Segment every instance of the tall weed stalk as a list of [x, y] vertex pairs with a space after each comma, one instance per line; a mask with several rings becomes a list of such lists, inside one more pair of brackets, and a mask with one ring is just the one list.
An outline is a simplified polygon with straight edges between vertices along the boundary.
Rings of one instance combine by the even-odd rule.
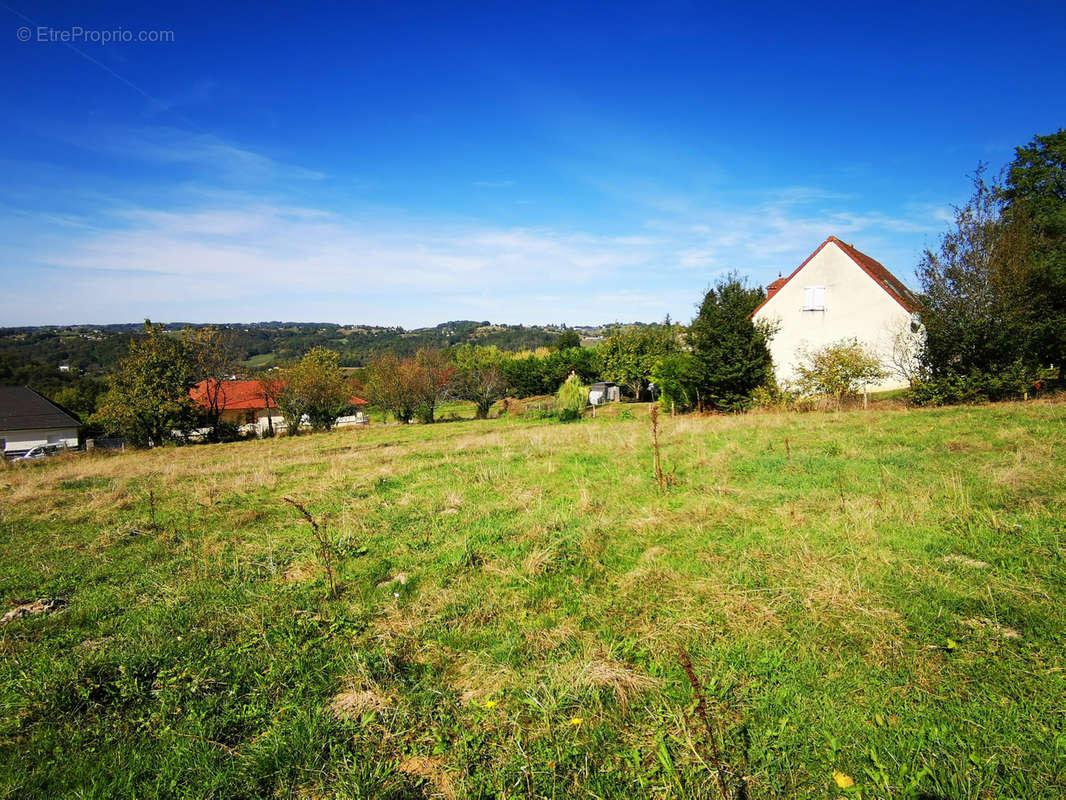
[[318, 547], [318, 556], [327, 576], [330, 596], [335, 600], [338, 596], [333, 566], [333, 558], [334, 546], [327, 528], [319, 525], [311, 514], [303, 505], [288, 497], [284, 497], [283, 500], [298, 510], [304, 517], [311, 527], [313, 537]]

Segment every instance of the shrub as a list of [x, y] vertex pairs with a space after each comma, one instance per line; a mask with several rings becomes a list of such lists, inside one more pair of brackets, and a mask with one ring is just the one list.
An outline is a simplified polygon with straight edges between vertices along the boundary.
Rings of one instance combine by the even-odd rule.
[[835, 400], [838, 405], [846, 397], [856, 395], [864, 385], [882, 380], [887, 375], [879, 360], [853, 337], [833, 343], [811, 353], [803, 353], [801, 361], [797, 366], [799, 391], [806, 395], [821, 395]]
[[243, 438], [241, 433], [239, 424], [231, 421], [223, 421], [214, 426], [214, 435], [218, 442], [234, 442]]
[[561, 421], [567, 421], [580, 418], [588, 403], [588, 388], [575, 373], [570, 375], [559, 388], [556, 395], [556, 409]]
[[1016, 399], [1020, 399], [1028, 394], [1042, 391], [1043, 385], [1038, 372], [1019, 361], [1006, 368], [987, 372], [976, 370], [968, 374], [947, 374], [916, 384], [907, 392], [908, 403], [915, 406], [933, 406], [959, 404], [967, 404]]
[[755, 389], [752, 394], [752, 404], [754, 408], [771, 411], [790, 411], [797, 410], [803, 406], [799, 393], [787, 387], [781, 388], [776, 382], [771, 381]]

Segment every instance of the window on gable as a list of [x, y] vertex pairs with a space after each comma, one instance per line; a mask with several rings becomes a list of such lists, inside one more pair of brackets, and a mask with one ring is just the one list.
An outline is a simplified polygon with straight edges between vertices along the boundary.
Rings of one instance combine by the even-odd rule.
[[803, 311], [824, 311], [824, 302], [825, 286], [810, 286], [805, 288], [805, 301]]

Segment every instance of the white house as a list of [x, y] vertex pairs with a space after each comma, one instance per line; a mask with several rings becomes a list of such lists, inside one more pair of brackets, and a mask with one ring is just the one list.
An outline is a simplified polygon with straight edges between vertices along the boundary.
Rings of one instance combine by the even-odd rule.
[[77, 447], [80, 422], [72, 415], [40, 394], [26, 387], [0, 387], [0, 450], [7, 456], [18, 455], [40, 445], [58, 445], [68, 447]]
[[919, 304], [916, 295], [880, 263], [831, 235], [789, 277], [776, 279], [767, 287], [767, 299], [752, 313], [752, 320], [776, 323], [777, 331], [769, 346], [777, 380], [781, 384], [795, 381], [796, 369], [804, 354], [845, 339], [855, 338], [880, 359], [889, 377], [869, 389], [884, 390], [907, 387], [908, 382], [899, 372], [895, 362], [913, 360], [913, 338], [919, 333], [917, 315]]

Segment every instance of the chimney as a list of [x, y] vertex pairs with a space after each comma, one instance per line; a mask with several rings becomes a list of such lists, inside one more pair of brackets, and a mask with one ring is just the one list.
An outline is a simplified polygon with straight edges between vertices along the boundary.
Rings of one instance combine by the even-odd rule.
[[767, 300], [769, 300], [786, 282], [779, 272], [778, 278], [770, 283], [767, 287]]

